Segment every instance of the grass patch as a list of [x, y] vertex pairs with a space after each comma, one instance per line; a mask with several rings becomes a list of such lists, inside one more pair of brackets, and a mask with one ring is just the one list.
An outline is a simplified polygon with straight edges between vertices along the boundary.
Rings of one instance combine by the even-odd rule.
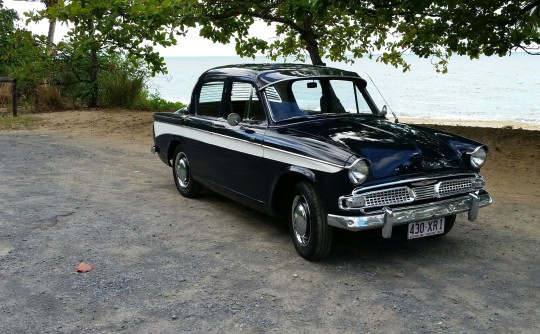
[[16, 117], [9, 115], [4, 116], [0, 113], [0, 130], [17, 130], [30, 129], [35, 125], [37, 120], [35, 116], [31, 115], [20, 115]]

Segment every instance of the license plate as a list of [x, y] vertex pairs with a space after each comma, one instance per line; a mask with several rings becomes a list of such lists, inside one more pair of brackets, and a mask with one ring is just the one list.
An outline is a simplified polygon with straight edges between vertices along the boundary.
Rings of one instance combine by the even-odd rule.
[[408, 226], [408, 239], [413, 239], [425, 237], [435, 235], [442, 234], [444, 233], [445, 219], [443, 218], [437, 218], [439, 219], [434, 219], [426, 221], [409, 223]]

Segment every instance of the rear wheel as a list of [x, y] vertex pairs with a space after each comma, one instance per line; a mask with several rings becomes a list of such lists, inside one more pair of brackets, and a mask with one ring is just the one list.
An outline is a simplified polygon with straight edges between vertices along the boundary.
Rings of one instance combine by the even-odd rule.
[[202, 186], [196, 181], [192, 177], [188, 157], [179, 147], [175, 152], [174, 156], [173, 171], [174, 180], [177, 188], [180, 193], [184, 196], [190, 198], [196, 197], [200, 195], [202, 191]]
[[293, 243], [298, 253], [304, 258], [308, 260], [318, 260], [324, 258], [329, 252], [331, 247], [333, 235], [333, 228], [327, 224], [326, 213], [319, 195], [316, 190], [310, 183], [304, 182], [298, 182], [293, 189], [293, 194], [290, 199], [289, 226]]

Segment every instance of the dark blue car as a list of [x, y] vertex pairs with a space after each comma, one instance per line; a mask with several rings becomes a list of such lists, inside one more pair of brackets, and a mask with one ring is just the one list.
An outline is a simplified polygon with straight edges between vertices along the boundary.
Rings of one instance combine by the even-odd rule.
[[484, 189], [484, 179], [478, 174], [487, 156], [488, 147], [472, 140], [428, 128], [389, 121], [386, 117], [386, 105], [379, 109], [366, 89], [367, 83], [356, 73], [333, 68], [293, 64], [253, 64], [224, 66], [212, 69], [202, 74], [193, 92], [189, 107], [174, 113], [154, 113], [154, 145], [152, 149], [173, 171], [174, 180], [180, 193], [187, 197], [197, 197], [204, 187], [271, 215], [288, 218], [293, 243], [299, 254], [309, 260], [321, 259], [330, 251], [334, 228], [356, 231], [381, 228], [383, 238], [389, 238], [395, 226], [406, 225], [408, 239], [443, 236], [451, 230], [458, 213], [468, 212], [468, 220], [476, 220], [478, 209], [490, 204], [493, 200]]

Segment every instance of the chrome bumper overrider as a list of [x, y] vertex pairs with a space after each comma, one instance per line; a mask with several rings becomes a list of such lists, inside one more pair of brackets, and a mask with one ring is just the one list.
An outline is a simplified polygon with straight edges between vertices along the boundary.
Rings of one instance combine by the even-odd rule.
[[468, 219], [473, 222], [477, 217], [478, 209], [486, 206], [492, 203], [492, 198], [487, 192], [480, 195], [472, 193], [466, 196], [420, 205], [397, 208], [386, 207], [377, 213], [360, 216], [343, 216], [328, 214], [327, 219], [329, 225], [352, 231], [358, 231], [370, 229], [382, 228], [382, 233], [384, 238], [391, 238], [392, 230], [392, 226], [402, 225], [412, 222], [425, 220], [447, 216], [459, 213], [468, 212]]

